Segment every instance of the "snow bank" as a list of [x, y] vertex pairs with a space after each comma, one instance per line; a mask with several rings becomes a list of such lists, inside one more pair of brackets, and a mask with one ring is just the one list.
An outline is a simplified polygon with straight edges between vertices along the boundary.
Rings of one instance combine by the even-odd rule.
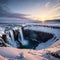
[[4, 28], [0, 27], [0, 35], [1, 37], [3, 33], [4, 35]]
[[60, 56], [60, 48], [58, 47], [56, 47], [56, 45], [57, 43], [59, 47], [60, 45], [58, 44], [60, 40], [59, 40], [53, 44], [54, 47], [51, 46], [50, 48], [39, 50], [35, 50], [29, 49], [31, 50], [27, 49], [20, 49], [9, 47], [0, 47], [0, 59], [3, 60], [59, 60], [59, 58], [57, 58], [50, 53], [55, 53], [53, 54], [58, 53], [59, 53]]
[[44, 49], [49, 47], [54, 43], [55, 43], [57, 39], [55, 35], [53, 38], [48, 40], [48, 41], [44, 43], [40, 43], [36, 48], [36, 50]]
[[0, 60], [8, 60], [8, 59], [0, 55]]

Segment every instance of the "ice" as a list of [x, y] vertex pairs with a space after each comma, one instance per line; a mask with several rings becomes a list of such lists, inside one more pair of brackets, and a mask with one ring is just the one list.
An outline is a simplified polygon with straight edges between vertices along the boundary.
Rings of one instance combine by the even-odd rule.
[[1, 37], [3, 33], [4, 35], [4, 30], [6, 30], [2, 27], [0, 27], [0, 35]]

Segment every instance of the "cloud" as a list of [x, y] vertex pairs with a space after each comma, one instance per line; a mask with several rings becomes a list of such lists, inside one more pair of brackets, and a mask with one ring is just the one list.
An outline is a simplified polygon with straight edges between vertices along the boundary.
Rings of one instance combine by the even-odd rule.
[[54, 18], [60, 18], [60, 15], [56, 16], [52, 17]]
[[9, 1], [7, 0], [0, 0], [0, 5], [5, 4]]
[[48, 8], [48, 7], [50, 3], [51, 2], [47, 2], [45, 5], [46, 8], [45, 9], [47, 13], [47, 15], [51, 15], [56, 13], [56, 11], [57, 13], [59, 9], [60, 11], [60, 3], [56, 4], [55, 3], [52, 7]]
[[[0, 17], [5, 17], [14, 18], [27, 19], [29, 18], [25, 17], [28, 15], [25, 14], [13, 13], [9, 11], [10, 9], [5, 5], [4, 4], [8, 3], [9, 0], [0, 0]], [[7, 7], [7, 8], [6, 9], [6, 7]]]
[[51, 8], [50, 11], [52, 13], [57, 11], [60, 10], [60, 4], [57, 4]]
[[13, 13], [3, 12], [5, 13], [1, 13], [0, 16], [1, 17], [3, 17], [14, 18], [26, 19], [28, 18], [26, 16], [28, 15], [23, 14]]
[[60, 0], [57, 0], [57, 2], [60, 2]]
[[9, 0], [0, 0], [0, 3], [4, 3], [8, 1]]
[[51, 2], [47, 2], [45, 5], [46, 10], [48, 10], [52, 12], [56, 11], [60, 9], [60, 1], [59, 3], [60, 0], [55, 0], [59, 2], [57, 3], [52, 6], [50, 7], [52, 8], [47, 8], [53, 3]]
[[26, 16], [28, 15], [24, 14], [21, 14], [9, 12], [5, 10], [1, 7], [0, 8], [0, 17], [4, 17], [15, 18], [26, 19], [27, 19]]
[[45, 5], [46, 8], [48, 8], [50, 4], [50, 2], [47, 2]]
[[[46, 3], [43, 7], [44, 9], [42, 11], [42, 15], [41, 13], [42, 19], [44, 19], [42, 18], [46, 19], [59, 18], [60, 18], [59, 14], [60, 15], [58, 12], [60, 11], [60, 3], [54, 3], [54, 4], [51, 2], [46, 2]], [[57, 16], [56, 17], [56, 15], [57, 15]]]

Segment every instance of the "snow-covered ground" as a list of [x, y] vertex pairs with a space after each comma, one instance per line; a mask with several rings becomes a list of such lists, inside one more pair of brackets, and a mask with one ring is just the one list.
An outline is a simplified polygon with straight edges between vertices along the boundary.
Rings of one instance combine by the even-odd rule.
[[57, 39], [55, 35], [53, 38], [44, 43], [40, 43], [36, 48], [36, 50], [39, 50], [44, 49], [49, 47], [54, 43], [55, 43]]
[[0, 37], [4, 32], [5, 28], [1, 27], [0, 28]]
[[[33, 50], [31, 49], [29, 50], [29, 49], [17, 49], [17, 48], [12, 48], [12, 47], [0, 47], [0, 60], [60, 60], [60, 48], [59, 47], [60, 45], [59, 44], [60, 44], [60, 40], [58, 40], [58, 42], [56, 42], [56, 43], [52, 44], [52, 46], [50, 48], [47, 48], [47, 49], [42, 49], [42, 50]], [[53, 52], [53, 53], [58, 55], [58, 57], [56, 57], [55, 55], [52, 55]], [[56, 43], [57, 43], [57, 46], [56, 46]], [[54, 46], [53, 48], [52, 46]], [[58, 43], [59, 42], [59, 44]]]
[[[60, 24], [42, 24], [42, 26], [35, 26], [33, 25], [37, 25], [39, 24], [34, 24], [30, 23], [32, 24], [25, 24], [27, 25], [31, 25], [33, 26], [28, 26], [24, 28], [27, 29], [32, 30], [45, 32], [53, 34], [55, 36], [53, 38], [49, 40], [45, 43], [40, 43], [36, 48], [36, 50], [30, 49], [21, 49], [10, 47], [0, 47], [0, 60], [60, 60], [60, 29], [56, 28], [58, 29], [54, 28], [56, 29], [49, 27], [44, 27], [44, 25], [47, 26], [48, 25], [49, 26], [53, 26], [60, 27]], [[2, 32], [6, 29], [2, 27], [0, 27], [0, 36], [5, 32]], [[58, 57], [55, 56], [57, 53], [58, 55]], [[52, 54], [56, 54], [54, 55]], [[41, 25], [41, 24], [40, 23], [40, 25]], [[57, 39], [58, 39], [58, 40], [57, 41]]]
[[[52, 28], [51, 26], [58, 27], [60, 27], [60, 24], [33, 24], [31, 23], [26, 25], [32, 25], [30, 26], [25, 27], [25, 29], [33, 30], [38, 31], [50, 33], [54, 35], [54, 37], [46, 42], [47, 43], [40, 43], [36, 48], [37, 50], [40, 49], [48, 48], [49, 46], [55, 42], [56, 42], [57, 39], [60, 39], [60, 29], [56, 28]], [[40, 27], [40, 25], [41, 25], [41, 26]], [[44, 26], [45, 26], [45, 27], [44, 28]]]
[[[28, 27], [28, 26], [24, 29], [26, 29], [38, 31], [46, 32], [51, 33], [57, 36], [57, 38], [60, 38], [60, 31], [59, 33], [60, 29], [55, 28], [57, 29], [55, 29], [50, 27], [50, 26], [57, 26], [58, 27], [59, 26], [60, 28], [60, 24], [31, 24], [33, 25]], [[49, 27], [44, 27], [45, 26], [49, 26]], [[26, 24], [28, 25], [30, 24]], [[35, 25], [35, 26], [34, 27], [34, 25]], [[40, 25], [42, 26], [39, 26]], [[43, 25], [44, 25], [44, 26], [43, 26]]]
[[60, 22], [58, 23], [26, 23], [26, 25], [30, 25], [41, 26], [51, 26], [60, 27]]

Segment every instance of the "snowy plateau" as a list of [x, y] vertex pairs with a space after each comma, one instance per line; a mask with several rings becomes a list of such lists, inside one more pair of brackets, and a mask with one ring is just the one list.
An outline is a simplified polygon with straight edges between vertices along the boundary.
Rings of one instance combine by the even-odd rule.
[[[6, 24], [0, 24], [0, 60], [60, 60], [60, 24], [56, 23], [30, 23], [16, 24], [17, 25], [13, 24], [8, 24], [4, 23]], [[38, 36], [40, 37], [37, 37]]]

